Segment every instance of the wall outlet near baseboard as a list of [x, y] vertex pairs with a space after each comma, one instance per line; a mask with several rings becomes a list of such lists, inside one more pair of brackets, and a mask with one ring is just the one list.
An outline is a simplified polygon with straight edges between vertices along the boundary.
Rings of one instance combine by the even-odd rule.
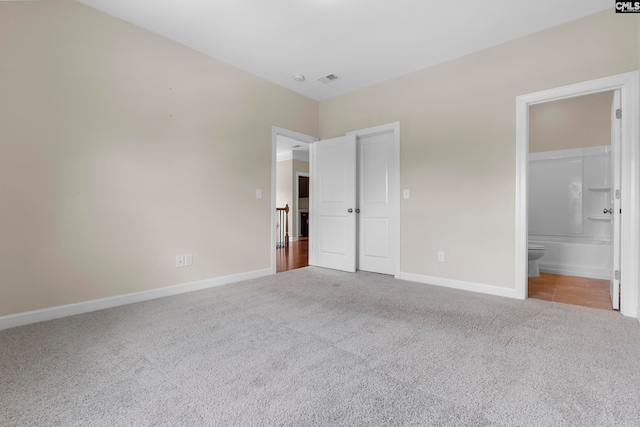
[[184, 267], [184, 256], [182, 255], [177, 255], [176, 258], [176, 266], [177, 268]]
[[445, 252], [443, 251], [438, 251], [437, 254], [437, 260], [440, 262], [445, 262]]
[[193, 264], [193, 255], [191, 254], [185, 254], [184, 257], [184, 265], [187, 266], [192, 266]]

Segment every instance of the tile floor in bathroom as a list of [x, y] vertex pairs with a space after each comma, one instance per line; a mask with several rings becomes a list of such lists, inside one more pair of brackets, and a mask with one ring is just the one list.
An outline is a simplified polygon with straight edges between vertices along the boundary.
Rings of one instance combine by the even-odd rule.
[[596, 308], [609, 310], [613, 310], [610, 295], [609, 280], [604, 280], [544, 273], [540, 273], [540, 278], [529, 277], [528, 282], [528, 297], [538, 299]]

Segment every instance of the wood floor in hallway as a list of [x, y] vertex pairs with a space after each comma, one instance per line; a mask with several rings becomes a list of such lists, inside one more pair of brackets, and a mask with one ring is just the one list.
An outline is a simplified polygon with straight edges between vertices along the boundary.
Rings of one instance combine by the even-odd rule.
[[540, 278], [529, 277], [528, 282], [528, 297], [569, 304], [596, 308], [608, 310], [613, 310], [611, 301], [609, 280], [604, 280], [544, 273], [540, 273]]
[[290, 243], [288, 248], [280, 248], [276, 250], [276, 272], [281, 272], [295, 269], [308, 266], [308, 238], [301, 238], [296, 241]]

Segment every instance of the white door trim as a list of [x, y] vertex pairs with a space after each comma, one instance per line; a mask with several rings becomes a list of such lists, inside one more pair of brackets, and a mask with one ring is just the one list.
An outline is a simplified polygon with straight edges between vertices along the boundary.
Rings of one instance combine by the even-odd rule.
[[400, 121], [387, 124], [381, 125], [355, 131], [348, 132], [347, 135], [355, 134], [357, 138], [388, 132], [393, 132], [393, 151], [394, 155], [393, 162], [394, 162], [395, 196], [392, 200], [393, 203], [391, 221], [391, 226], [390, 253], [393, 254], [395, 267], [394, 268], [394, 278], [400, 278]]
[[271, 224], [270, 228], [271, 232], [270, 247], [271, 261], [271, 265], [270, 269], [272, 274], [276, 274], [276, 244], [275, 237], [276, 229], [275, 225], [276, 219], [275, 215], [276, 207], [276, 178], [277, 156], [277, 137], [279, 135], [294, 139], [304, 143], [312, 143], [318, 140], [319, 138], [275, 126], [272, 126], [272, 155], [271, 178]]
[[638, 146], [639, 122], [639, 71], [635, 71], [616, 75], [519, 96], [516, 99], [516, 166], [515, 253], [515, 286], [517, 299], [527, 299], [527, 279], [528, 199], [527, 195], [529, 135], [529, 106], [536, 104], [595, 93], [619, 89], [621, 93], [622, 117], [622, 164], [621, 191], [622, 195], [621, 238], [621, 313], [626, 316], [637, 317], [640, 311], [638, 307], [638, 287], [639, 273], [638, 266], [639, 244], [638, 234], [640, 227], [640, 198], [638, 182], [640, 175], [640, 154]]

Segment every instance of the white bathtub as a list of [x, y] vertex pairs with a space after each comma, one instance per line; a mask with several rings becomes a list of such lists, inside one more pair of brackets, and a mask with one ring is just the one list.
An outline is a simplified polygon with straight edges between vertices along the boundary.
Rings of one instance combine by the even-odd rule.
[[610, 146], [605, 146], [531, 153], [529, 157], [529, 193], [528, 230], [530, 242], [544, 245], [546, 249], [544, 256], [537, 261], [541, 272], [603, 279], [609, 279], [611, 275], [611, 223], [603, 213], [603, 209], [611, 207], [610, 170]]
[[611, 249], [611, 245], [606, 243], [576, 243], [546, 240], [531, 236], [529, 242], [544, 245], [546, 249], [544, 255], [538, 262], [540, 271], [548, 273], [602, 279], [610, 279], [611, 275], [610, 253]]

